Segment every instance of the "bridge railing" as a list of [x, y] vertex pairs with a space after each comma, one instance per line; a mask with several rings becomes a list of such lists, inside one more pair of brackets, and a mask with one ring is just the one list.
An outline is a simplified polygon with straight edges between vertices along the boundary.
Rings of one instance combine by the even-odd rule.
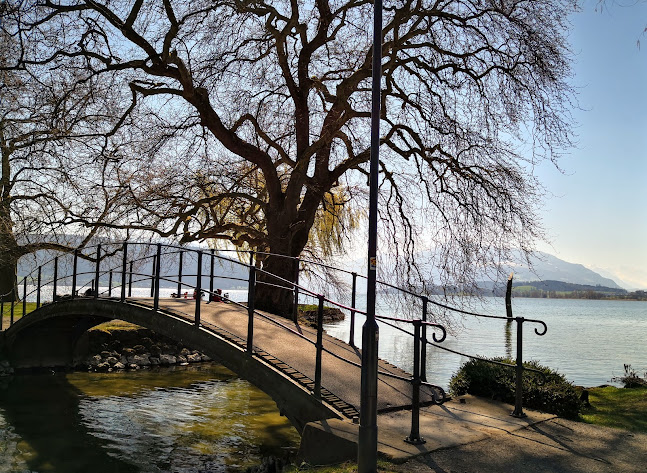
[[[247, 304], [234, 303], [246, 307], [248, 314], [247, 352], [254, 352], [254, 318], [266, 316], [254, 309], [255, 289], [258, 284], [267, 284], [293, 292], [295, 311], [298, 306], [300, 296], [317, 299], [318, 317], [323, 315], [323, 304], [328, 303], [350, 312], [351, 318], [349, 345], [354, 346], [355, 314], [366, 315], [357, 305], [357, 279], [366, 277], [358, 273], [303, 259], [289, 258], [297, 261], [295, 282], [286, 280], [256, 267], [255, 257], [265, 257], [271, 254], [249, 252], [249, 264], [222, 255], [228, 251], [184, 247], [159, 243], [143, 243], [122, 242], [104, 244], [88, 247], [83, 254], [77, 251], [66, 257], [71, 270], [61, 275], [61, 257], [57, 256], [40, 266], [23, 280], [22, 316], [27, 315], [27, 301], [29, 297], [36, 300], [35, 307], [63, 298], [87, 297], [112, 297], [113, 289], [120, 291], [117, 299], [123, 302], [132, 297], [133, 286], [149, 282], [154, 311], [159, 309], [160, 287], [162, 283], [177, 285], [176, 297], [181, 294], [183, 288], [192, 288], [197, 296], [195, 300], [194, 324], [201, 327], [201, 293], [207, 294], [208, 300], [224, 296], [214, 291], [214, 279], [234, 280], [246, 284], [248, 293]], [[420, 317], [411, 319], [376, 316], [383, 323], [409, 334], [413, 341], [413, 377], [405, 379], [412, 384], [412, 430], [408, 440], [414, 442], [422, 441], [417, 428], [420, 404], [419, 400], [420, 386], [429, 386], [434, 394], [434, 401], [441, 402], [445, 397], [443, 389], [427, 382], [427, 346], [433, 346], [470, 358], [480, 358], [437, 345], [445, 339], [446, 332], [443, 326], [429, 320], [429, 305], [467, 315], [491, 319], [514, 320], [517, 325], [517, 359], [515, 365], [500, 363], [517, 371], [517, 398], [513, 415], [522, 416], [522, 378], [524, 370], [537, 371], [523, 367], [523, 323], [530, 322], [541, 324], [544, 331], [534, 330], [537, 335], [546, 334], [546, 325], [542, 321], [517, 317], [512, 319], [466, 311], [448, 306], [411, 291], [378, 280], [383, 287], [418, 298], [422, 307]], [[351, 304], [346, 306], [298, 283], [300, 264], [317, 266], [351, 276]], [[325, 351], [337, 357], [323, 346], [322, 320], [318, 320], [317, 331], [314, 394], [319, 397], [321, 392], [321, 353]], [[215, 274], [215, 261], [248, 271], [246, 278]], [[182, 271], [188, 257], [196, 258], [195, 273], [187, 274]], [[95, 264], [91, 270], [78, 271], [79, 258]], [[48, 265], [54, 266], [52, 276], [43, 280], [43, 268]], [[276, 284], [257, 280], [259, 272], [271, 276]], [[431, 335], [433, 342], [429, 340], [427, 332], [429, 328], [442, 331], [442, 336]], [[14, 324], [15, 302], [11, 302], [10, 324]], [[286, 329], [298, 333], [292, 328], [271, 318], [266, 318]], [[176, 267], [176, 272], [162, 273], [162, 266]], [[203, 272], [204, 259], [210, 259], [209, 272]], [[402, 329], [401, 324], [410, 324], [413, 328], [412, 332]], [[383, 376], [399, 377], [391, 373], [380, 372]], [[108, 279], [107, 290], [99, 284]], [[205, 277], [209, 280], [208, 289], [202, 283]], [[344, 361], [358, 365], [353, 360]], [[32, 289], [27, 291], [30, 280]]]
[[[524, 366], [523, 361], [523, 326], [526, 322], [539, 324], [541, 329], [534, 328], [535, 335], [544, 336], [547, 331], [547, 325], [541, 320], [518, 317], [512, 317], [511, 307], [507, 316], [497, 316], [469, 311], [450, 306], [431, 299], [426, 295], [421, 294], [399, 287], [387, 282], [378, 280], [376, 285], [413, 297], [421, 303], [420, 324], [420, 342], [423, 348], [420, 352], [419, 375], [420, 379], [423, 383], [427, 383], [427, 347], [431, 346], [458, 355], [498, 365], [515, 370], [515, 407], [511, 415], [518, 417], [524, 417], [523, 408], [523, 378], [525, 371], [535, 373], [542, 377], [546, 376], [542, 371]], [[430, 341], [427, 336], [428, 321], [431, 307], [468, 316], [484, 319], [505, 321], [508, 325], [514, 321], [516, 325], [516, 358], [514, 364], [497, 361], [447, 348]], [[367, 279], [367, 277], [356, 272], [338, 268], [318, 262], [296, 258], [290, 258], [299, 262], [340, 272], [351, 276], [351, 305], [347, 309], [351, 315], [349, 335], [349, 344], [355, 347], [355, 315], [364, 313], [356, 308], [357, 292], [357, 279]], [[403, 329], [397, 322], [416, 323], [416, 319], [395, 319], [377, 314], [376, 318], [395, 329], [408, 334], [415, 338], [416, 334]], [[295, 285], [294, 294], [294, 307], [298, 306], [300, 286]], [[299, 265], [297, 265], [296, 281], [299, 280]], [[414, 349], [414, 357], [419, 352]]]

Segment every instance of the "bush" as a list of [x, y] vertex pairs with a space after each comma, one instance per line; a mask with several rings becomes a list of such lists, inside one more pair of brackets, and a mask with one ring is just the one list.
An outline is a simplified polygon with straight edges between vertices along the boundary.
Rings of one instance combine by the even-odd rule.
[[[555, 414], [559, 416], [573, 419], [577, 418], [582, 405], [575, 387], [560, 374], [535, 362], [525, 362], [524, 367], [540, 370], [545, 376], [545, 380], [538, 374], [531, 372], [524, 372], [523, 381], [523, 406]], [[453, 375], [450, 381], [449, 387], [451, 394], [457, 396], [465, 394], [470, 394], [497, 399], [510, 404], [515, 404], [516, 383], [515, 378], [516, 374], [514, 369], [480, 360], [470, 360], [462, 365], [458, 372]], [[514, 360], [503, 358], [492, 358], [493, 361], [514, 364]]]
[[642, 378], [632, 367], [631, 364], [624, 364], [624, 376], [617, 377], [613, 377], [611, 381], [618, 382], [622, 382], [624, 387], [624, 388], [647, 387], [647, 371]]

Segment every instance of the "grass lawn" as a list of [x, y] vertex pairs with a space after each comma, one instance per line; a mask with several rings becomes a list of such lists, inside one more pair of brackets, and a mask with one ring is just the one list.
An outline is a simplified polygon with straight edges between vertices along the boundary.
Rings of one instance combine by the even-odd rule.
[[582, 421], [588, 423], [624, 429], [637, 432], [647, 432], [647, 387], [633, 388], [604, 387], [589, 389], [590, 408], [584, 408], [580, 416]]
[[114, 320], [107, 322], [103, 323], [92, 328], [88, 331], [101, 331], [109, 333], [116, 331], [135, 331], [143, 328], [139, 326], [128, 322], [118, 320]]
[[[11, 302], [4, 302], [2, 309], [2, 328], [3, 330], [9, 327], [11, 316]], [[21, 318], [23, 314], [23, 302], [18, 302], [14, 304], [14, 321], [15, 321]], [[36, 309], [36, 302], [27, 302], [26, 307], [26, 314]]]

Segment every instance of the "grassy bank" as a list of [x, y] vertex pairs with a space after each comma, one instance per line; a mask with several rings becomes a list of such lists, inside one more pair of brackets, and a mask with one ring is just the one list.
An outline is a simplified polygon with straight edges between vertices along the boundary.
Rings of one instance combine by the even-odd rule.
[[[11, 318], [11, 302], [4, 302], [2, 309], [2, 328], [3, 330], [9, 327], [10, 322]], [[20, 319], [23, 315], [23, 302], [16, 302], [14, 305], [14, 321]], [[26, 314], [36, 309], [36, 302], [27, 302], [26, 307]]]
[[604, 426], [624, 429], [630, 431], [647, 433], [647, 387], [625, 388], [609, 387], [593, 388], [589, 389], [589, 398], [591, 407], [584, 408], [580, 416], [583, 422]]

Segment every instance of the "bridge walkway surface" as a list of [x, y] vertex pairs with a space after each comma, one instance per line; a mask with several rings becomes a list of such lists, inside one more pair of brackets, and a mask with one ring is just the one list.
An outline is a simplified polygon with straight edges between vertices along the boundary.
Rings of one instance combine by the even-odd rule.
[[[317, 333], [315, 328], [297, 324], [284, 318], [261, 311], [264, 317], [255, 316], [253, 341], [255, 353], [306, 387], [313, 382], [315, 375], [315, 357]], [[349, 362], [361, 363], [361, 353], [359, 349], [324, 333], [323, 344], [325, 350], [322, 354], [322, 397], [330, 403], [330, 392], [334, 398], [338, 398], [343, 404], [336, 407], [351, 419], [359, 413], [360, 400], [361, 368]], [[246, 343], [248, 324], [248, 315], [245, 309], [233, 304], [219, 303], [201, 304], [201, 324], [217, 331], [224, 336], [228, 335], [242, 344]], [[411, 406], [411, 383], [400, 379], [390, 378], [380, 375], [378, 382], [378, 411], [403, 409]], [[160, 308], [180, 314], [188, 320], [193, 320], [195, 301], [180, 299], [160, 299]], [[383, 360], [379, 360], [379, 370], [410, 379], [410, 374]], [[421, 402], [432, 401], [430, 392], [422, 390]], [[137, 303], [150, 303], [150, 300], [138, 299]], [[281, 325], [289, 327], [292, 331], [284, 329]]]

